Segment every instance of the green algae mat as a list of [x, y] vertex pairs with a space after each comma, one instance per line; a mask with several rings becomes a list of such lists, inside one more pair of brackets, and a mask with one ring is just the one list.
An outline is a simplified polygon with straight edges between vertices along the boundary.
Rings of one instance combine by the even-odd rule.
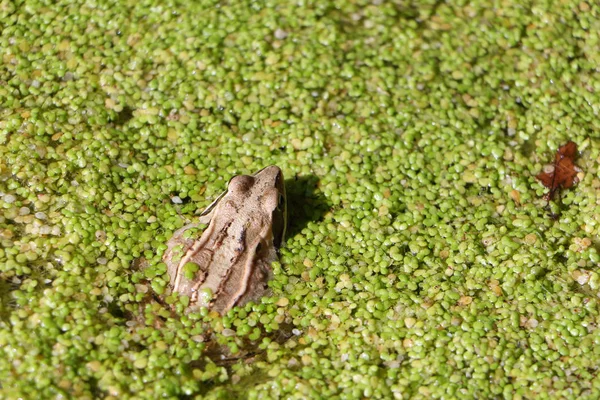
[[[2, 0], [0, 12], [0, 398], [156, 399], [233, 398], [344, 399], [377, 398], [457, 399], [598, 398], [600, 394], [599, 262], [600, 66], [600, 8], [595, 1], [281, 1], [88, 1]], [[186, 298], [169, 294], [169, 277], [161, 258], [174, 231], [195, 219], [235, 175], [253, 173], [270, 164], [279, 165], [285, 174], [289, 216], [288, 233], [270, 284], [272, 295], [219, 316], [213, 312], [185, 313]], [[549, 200], [537, 174], [550, 172], [558, 148], [572, 140], [577, 146], [576, 183]]]

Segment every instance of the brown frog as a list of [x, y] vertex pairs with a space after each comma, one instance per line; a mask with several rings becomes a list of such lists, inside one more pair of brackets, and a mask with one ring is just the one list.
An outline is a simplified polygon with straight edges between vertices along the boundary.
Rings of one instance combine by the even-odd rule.
[[[268, 166], [251, 176], [245, 175], [234, 176], [229, 182], [227, 190], [203, 211], [198, 222], [189, 224], [176, 231], [168, 242], [163, 258], [167, 266], [172, 291], [190, 297], [189, 309], [193, 311], [205, 307], [223, 314], [235, 306], [241, 306], [251, 301], [257, 301], [268, 293], [267, 283], [272, 277], [271, 263], [277, 259], [277, 250], [282, 245], [286, 226], [286, 199], [283, 174], [278, 166]], [[202, 232], [198, 232], [201, 224], [209, 225]]]

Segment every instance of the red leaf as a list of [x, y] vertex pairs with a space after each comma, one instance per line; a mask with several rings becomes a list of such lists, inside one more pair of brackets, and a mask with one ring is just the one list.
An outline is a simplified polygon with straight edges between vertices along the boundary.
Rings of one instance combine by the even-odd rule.
[[546, 187], [551, 190], [544, 197], [548, 200], [552, 200], [559, 189], [564, 189], [572, 187], [577, 181], [577, 173], [574, 161], [577, 154], [577, 146], [574, 142], [570, 141], [568, 143], [560, 147], [557, 151], [553, 165], [554, 169], [550, 172], [542, 172], [535, 177]]

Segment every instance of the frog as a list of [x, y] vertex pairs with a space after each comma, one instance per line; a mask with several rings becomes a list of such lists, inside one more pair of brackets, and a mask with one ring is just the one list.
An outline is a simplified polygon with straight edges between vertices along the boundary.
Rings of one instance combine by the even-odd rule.
[[278, 166], [270, 165], [251, 175], [237, 175], [230, 179], [226, 189], [202, 212], [197, 220], [178, 229], [167, 242], [163, 260], [167, 267], [170, 292], [189, 297], [188, 311], [197, 311], [204, 307], [223, 315], [236, 306], [243, 306], [249, 302], [258, 302], [261, 298], [270, 294], [268, 283], [273, 277], [272, 263], [278, 259], [278, 252], [284, 241], [287, 222], [287, 205], [283, 173]]

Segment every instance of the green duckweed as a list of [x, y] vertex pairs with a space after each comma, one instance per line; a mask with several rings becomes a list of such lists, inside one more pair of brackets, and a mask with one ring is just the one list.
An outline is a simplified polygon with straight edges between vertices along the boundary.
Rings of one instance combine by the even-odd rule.
[[[0, 398], [249, 398], [396, 398], [541, 398], [591, 399], [600, 397], [598, 326], [600, 187], [600, 82], [597, 78], [600, 8], [594, 1], [401, 2], [369, 1], [248, 2], [184, 1], [0, 1], [0, 344]], [[272, 295], [221, 316], [204, 309], [185, 314], [189, 298], [169, 295], [167, 268], [161, 259], [172, 232], [193, 221], [235, 175], [252, 173], [269, 164], [279, 165], [285, 174], [289, 216], [288, 234], [270, 284]], [[568, 139], [578, 143], [579, 183], [545, 208], [544, 187], [534, 178]], [[186, 265], [187, 278], [198, 271]]]

